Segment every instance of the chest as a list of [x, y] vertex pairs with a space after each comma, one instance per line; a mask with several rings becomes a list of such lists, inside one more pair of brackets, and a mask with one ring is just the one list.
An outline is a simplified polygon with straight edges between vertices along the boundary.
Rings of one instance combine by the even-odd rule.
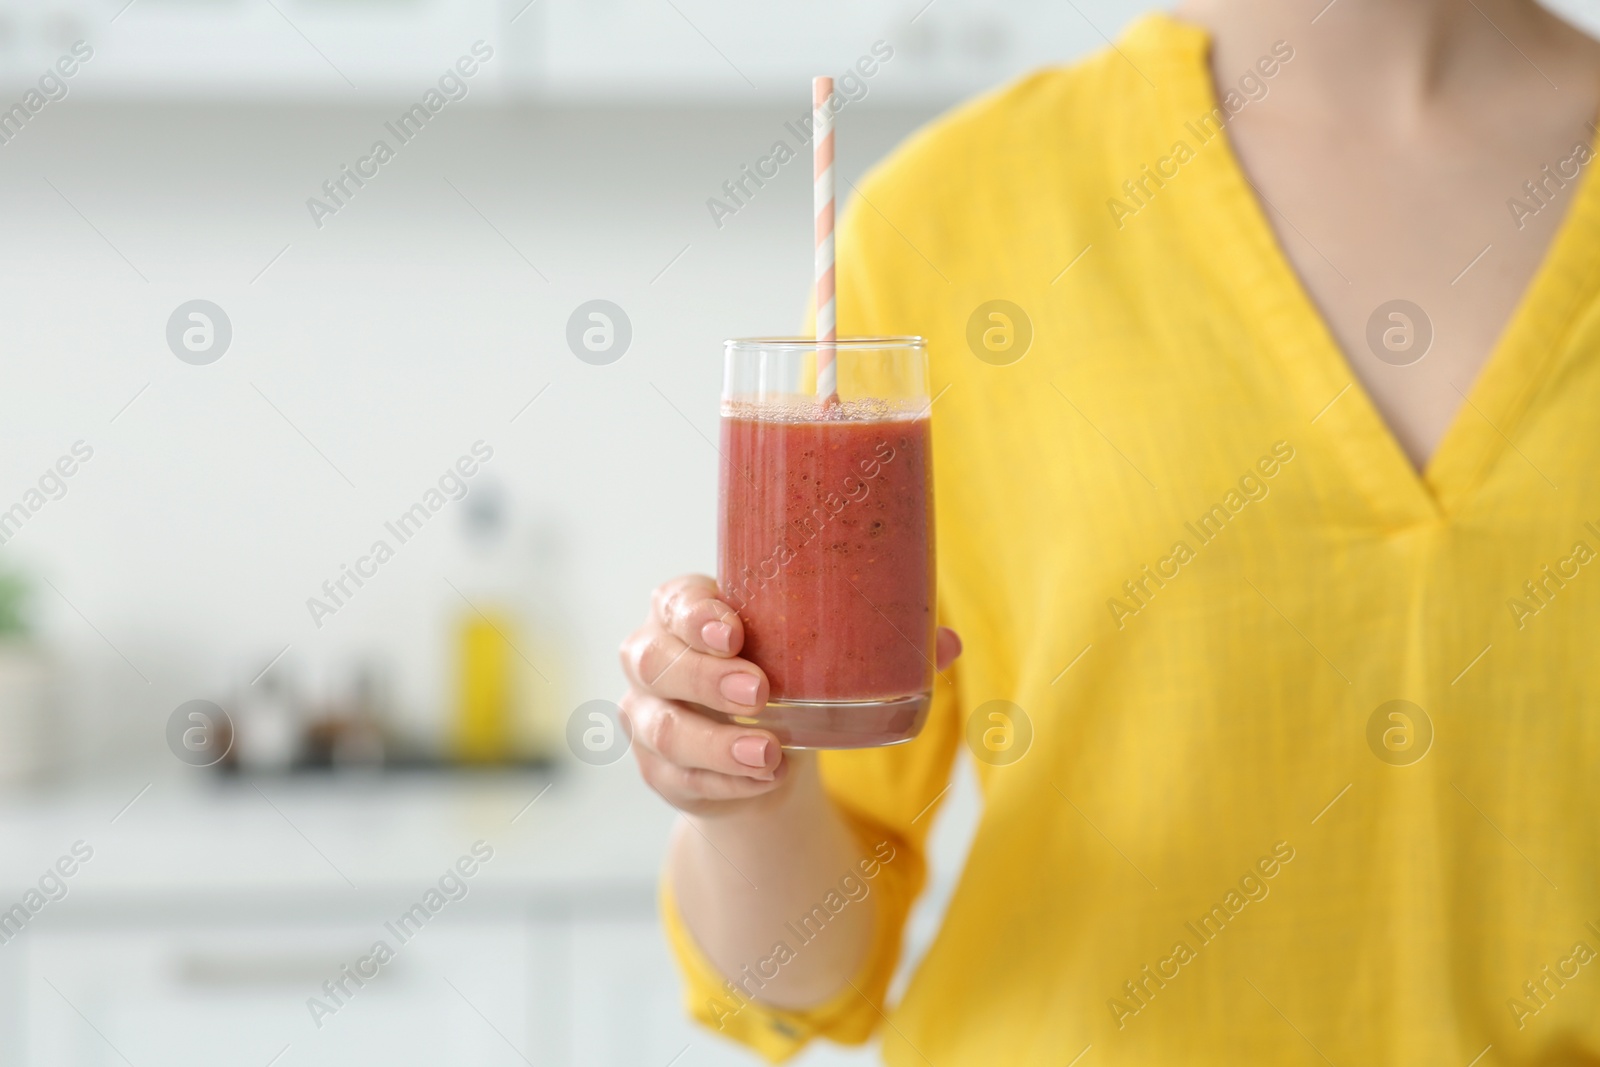
[[1242, 115], [1229, 132], [1286, 258], [1339, 349], [1415, 468], [1425, 468], [1545, 262], [1592, 158], [1587, 126], [1577, 108], [1564, 120], [1528, 130], [1496, 133], [1493, 151], [1448, 132], [1422, 132], [1405, 143], [1311, 127], [1271, 115]]

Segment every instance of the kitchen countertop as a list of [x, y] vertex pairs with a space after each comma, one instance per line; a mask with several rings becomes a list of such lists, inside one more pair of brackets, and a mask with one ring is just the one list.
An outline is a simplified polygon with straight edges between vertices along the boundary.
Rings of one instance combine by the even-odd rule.
[[494, 851], [469, 880], [469, 896], [451, 908], [462, 912], [516, 909], [563, 916], [586, 912], [648, 914], [674, 813], [641, 783], [630, 759], [603, 767], [564, 765], [546, 773], [358, 773], [231, 778], [200, 770], [177, 777], [14, 794], [0, 798], [0, 912], [9, 907], [79, 840], [93, 848], [93, 855], [67, 881], [68, 896], [43, 908], [54, 922], [255, 920], [314, 913], [331, 918], [402, 907], [415, 901], [480, 840]]

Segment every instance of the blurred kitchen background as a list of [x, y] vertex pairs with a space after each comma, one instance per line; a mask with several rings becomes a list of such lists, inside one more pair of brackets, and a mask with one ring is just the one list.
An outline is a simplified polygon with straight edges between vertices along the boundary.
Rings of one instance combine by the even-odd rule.
[[[1147, 5], [1127, 0], [782, 0], [0, 0], [0, 110], [0, 166], [0, 1058], [3, 1065], [610, 1064], [687, 1067], [754, 1060], [686, 1022], [655, 914], [653, 884], [673, 815], [641, 785], [602, 705], [622, 691], [615, 650], [663, 578], [714, 568], [715, 438], [722, 338], [793, 331], [802, 323], [810, 271], [809, 76], [858, 71], [839, 121], [839, 169], [849, 181], [951, 103], [1026, 71], [1099, 49]], [[936, 827], [934, 883], [914, 923], [913, 959], [937, 924], [979, 805], [964, 766]], [[798, 155], [759, 188], [744, 175], [781, 140]], [[382, 940], [397, 951], [364, 985], [343, 977]], [[809, 1050], [806, 1064], [873, 1062], [870, 1050]], [[403, 940], [386, 925], [421, 901], [429, 920]], [[435, 89], [427, 123], [392, 130]], [[568, 341], [598, 326], [601, 351]], [[381, 138], [394, 158], [362, 163]]]

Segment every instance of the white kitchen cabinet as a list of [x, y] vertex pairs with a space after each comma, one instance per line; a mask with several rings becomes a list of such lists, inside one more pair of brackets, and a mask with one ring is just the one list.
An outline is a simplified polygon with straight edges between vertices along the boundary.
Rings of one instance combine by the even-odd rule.
[[[869, 80], [870, 91], [885, 99], [946, 104], [1041, 65], [1067, 62], [1105, 45], [1138, 15], [1161, 5], [1139, 0], [768, 0], [758, 5], [726, 0], [131, 0], [0, 0], [0, 88], [15, 95], [48, 67], [75, 39], [86, 39], [97, 51], [71, 89], [91, 98], [303, 99], [324, 102], [412, 102], [480, 37], [497, 51], [471, 85], [479, 99], [739, 105], [803, 99], [810, 75], [844, 73], [881, 40], [894, 50], [894, 58]], [[1600, 13], [1587, 0], [1547, 0], [1550, 8], [1599, 33]]]
[[[751, 1067], [759, 1058], [693, 1025], [682, 1010], [680, 982], [656, 918], [655, 881], [673, 815], [624, 767], [574, 769], [553, 779], [511, 775], [483, 780], [167, 782], [0, 804], [0, 910], [18, 899], [75, 839], [93, 841], [93, 854], [67, 879], [67, 895], [44, 906], [0, 946], [0, 1064], [4, 1067], [268, 1067], [430, 1067], [458, 1063], [481, 1067], [667, 1067], [733, 1067]], [[448, 903], [403, 943], [387, 925], [418, 902], [476, 841], [494, 851], [466, 881], [466, 894]], [[395, 956], [316, 1026], [306, 1002], [381, 939]], [[818, 1046], [797, 1061], [800, 1067], [841, 1067], [875, 1062], [872, 1051]]]
[[80, 37], [94, 47], [95, 56], [72, 81], [72, 92], [85, 98], [301, 99], [335, 103], [412, 102], [480, 38], [496, 51], [470, 85], [477, 98], [739, 105], [805, 99], [811, 75], [843, 75], [882, 41], [894, 57], [865, 82], [882, 99], [948, 102], [1030, 68], [1073, 58], [1101, 45], [1148, 4], [1132, 0], [1077, 0], [1076, 5], [1037, 0], [772, 0], [755, 6], [730, 0], [136, 0], [65, 0], [49, 6], [0, 0], [0, 87], [15, 95]]
[[1041, 0], [1015, 0], [1000, 4], [971, 0], [783, 0], [755, 8], [727, 0], [544, 0], [549, 59], [540, 89], [549, 96], [648, 99], [675, 97], [729, 104], [799, 98], [804, 111], [809, 77], [819, 74], [843, 75], [880, 40], [893, 49], [893, 58], [867, 81], [869, 93], [900, 100], [951, 100], [996, 83], [1029, 68], [1072, 58], [1104, 44], [1100, 31], [1113, 35], [1135, 14], [1151, 5], [1127, 0], [1080, 0], [1078, 7]]
[[[374, 933], [372, 922], [315, 922], [145, 930], [121, 927], [29, 932], [0, 951], [0, 1062], [17, 1067], [111, 1067], [160, 1063], [168, 1067], [212, 1067], [220, 1062], [280, 1067], [343, 1067], [354, 1062], [413, 1067], [465, 1062], [480, 1067], [532, 1063], [542, 1067], [633, 1067], [674, 1063], [674, 1067], [748, 1067], [757, 1060], [745, 1050], [690, 1023], [682, 1009], [677, 977], [653, 919], [645, 915], [607, 917], [511, 916], [426, 929], [317, 1028], [305, 1003], [345, 965], [368, 953]], [[877, 1063], [874, 1050], [816, 1046], [800, 1062], [811, 1067], [842, 1067]]]
[[24, 936], [6, 950], [26, 946], [20, 981], [20, 1058], [6, 1062], [53, 1067], [98, 1067], [126, 1062], [199, 1067], [218, 1063], [265, 1064], [287, 1048], [280, 1063], [298, 1065], [385, 1064], [406, 1067], [455, 1062], [486, 1064], [518, 1062], [505, 1040], [526, 1049], [531, 1013], [529, 943], [521, 923], [503, 922], [425, 929], [361, 987], [317, 1027], [305, 1003], [341, 968], [366, 954], [376, 933], [369, 923], [160, 930], [98, 929]]
[[302, 99], [339, 103], [414, 102], [481, 38], [496, 52], [467, 82], [470, 94], [498, 98], [535, 64], [537, 19], [508, 20], [500, 0], [75, 0], [48, 5], [0, 0], [0, 85], [13, 95], [44, 72], [75, 39], [86, 41], [95, 54], [68, 83], [73, 95], [101, 99], [195, 98]]

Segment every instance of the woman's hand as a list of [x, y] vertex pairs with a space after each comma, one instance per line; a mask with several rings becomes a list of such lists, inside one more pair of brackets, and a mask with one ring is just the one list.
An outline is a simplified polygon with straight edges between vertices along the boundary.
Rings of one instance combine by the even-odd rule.
[[[738, 657], [745, 634], [736, 611], [720, 600], [714, 579], [694, 574], [669, 581], [655, 590], [647, 620], [620, 646], [621, 665], [631, 685], [620, 704], [630, 726], [634, 753], [645, 781], [675, 807], [692, 814], [710, 814], [775, 792], [789, 776], [790, 762], [771, 733], [756, 728], [719, 722], [694, 710], [694, 704], [736, 716], [755, 716], [769, 697], [769, 683], [759, 666]], [[941, 671], [960, 654], [960, 642], [953, 630], [939, 629], [937, 662]]]
[[770, 687], [762, 670], [737, 656], [743, 641], [743, 627], [735, 611], [720, 600], [714, 580], [693, 574], [670, 581], [655, 589], [646, 623], [625, 641], [620, 650], [622, 666], [631, 686], [620, 703], [632, 731], [633, 748], [643, 779], [672, 805], [689, 813], [704, 814], [729, 802], [746, 800], [774, 791], [788, 769], [775, 736], [764, 730], [721, 723], [692, 709], [695, 704], [731, 715], [752, 716], [767, 702]]

